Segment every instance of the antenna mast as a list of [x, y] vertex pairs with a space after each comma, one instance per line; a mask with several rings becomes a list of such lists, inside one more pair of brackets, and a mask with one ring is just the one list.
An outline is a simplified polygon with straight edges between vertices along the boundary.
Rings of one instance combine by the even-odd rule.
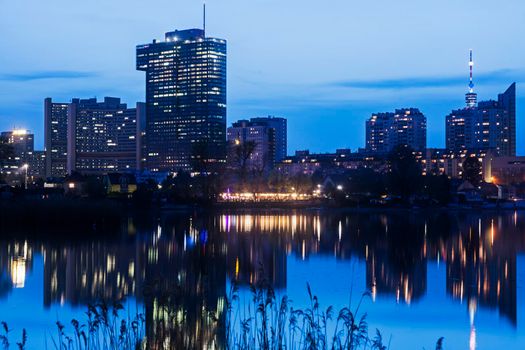
[[474, 66], [473, 57], [473, 51], [474, 50], [470, 49], [469, 56], [469, 69], [470, 73], [469, 82], [469, 89], [465, 96], [465, 100], [468, 108], [475, 108], [477, 104], [477, 95], [474, 91], [473, 74], [473, 64]]
[[206, 4], [204, 1], [203, 6], [203, 29], [204, 37], [206, 37]]
[[474, 66], [473, 57], [473, 52], [471, 48], [470, 50], [470, 58], [469, 62], [470, 74], [469, 91], [471, 94], [473, 91], [474, 86], [473, 81], [473, 64]]

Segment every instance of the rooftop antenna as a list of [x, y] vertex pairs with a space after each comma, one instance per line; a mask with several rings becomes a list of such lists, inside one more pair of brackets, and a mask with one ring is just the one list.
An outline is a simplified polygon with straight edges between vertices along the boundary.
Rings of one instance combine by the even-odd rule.
[[473, 52], [471, 48], [470, 51], [470, 59], [469, 61], [470, 75], [469, 90], [472, 94], [474, 86], [473, 79], [473, 64], [474, 66], [473, 57]]
[[203, 2], [203, 32], [205, 38], [206, 36], [206, 4], [207, 3]]
[[477, 103], [477, 95], [474, 91], [473, 74], [473, 68], [474, 64], [473, 59], [473, 51], [474, 50], [470, 49], [469, 54], [469, 71], [470, 69], [469, 88], [468, 92], [465, 96], [465, 100], [468, 108], [472, 108], [476, 107]]

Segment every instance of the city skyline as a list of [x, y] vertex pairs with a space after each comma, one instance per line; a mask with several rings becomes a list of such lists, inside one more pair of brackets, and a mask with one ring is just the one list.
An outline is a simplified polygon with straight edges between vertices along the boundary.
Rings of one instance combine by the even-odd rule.
[[[395, 6], [385, 3], [381, 9], [373, 11], [369, 5], [358, 5], [354, 13], [348, 12], [348, 6], [339, 1], [330, 7], [309, 4], [297, 8], [295, 1], [282, 6], [281, 11], [265, 7], [270, 1], [261, 1], [248, 8], [237, 0], [222, 4], [208, 1], [208, 31], [211, 35], [229, 39], [228, 125], [240, 119], [271, 114], [286, 117], [291, 125], [301, 125], [290, 129], [288, 153], [305, 148], [323, 152], [345, 147], [355, 150], [365, 144], [364, 122], [372, 113], [399, 108], [419, 108], [428, 118], [428, 147], [443, 147], [445, 143], [445, 117], [450, 111], [464, 106], [464, 94], [468, 88], [468, 49], [475, 49], [475, 89], [481, 101], [494, 96], [514, 81], [523, 81], [522, 49], [511, 44], [516, 38], [511, 35], [519, 17], [515, 8], [524, 5], [516, 1], [502, 5], [495, 11], [487, 13], [482, 5], [466, 13], [462, 11], [467, 5], [456, 4], [432, 9], [405, 1]], [[8, 4], [0, 29], [8, 28], [10, 35], [0, 41], [7, 49], [23, 38], [31, 38], [36, 50], [51, 37], [56, 49], [31, 56], [25, 47], [1, 58], [0, 82], [2, 106], [0, 110], [0, 126], [5, 130], [18, 127], [32, 130], [35, 134], [36, 148], [41, 150], [43, 143], [43, 98], [50, 96], [55, 100], [68, 100], [73, 97], [118, 96], [131, 103], [143, 101], [143, 75], [134, 71], [133, 52], [136, 44], [158, 38], [168, 29], [202, 27], [200, 3], [186, 1], [177, 5], [158, 0], [159, 6], [171, 6], [177, 13], [142, 12], [139, 4], [108, 15], [119, 2], [103, 13], [96, 8], [84, 8], [81, 13], [54, 5], [29, 9]], [[400, 23], [387, 34], [380, 20], [392, 15], [389, 11], [401, 12], [410, 4], [417, 23], [442, 15], [443, 23], [431, 22], [417, 35], [406, 31], [413, 27]], [[28, 20], [15, 16], [22, 8], [25, 12], [42, 11], [46, 14], [37, 21], [45, 30], [29, 33]], [[80, 16], [68, 33], [61, 32], [61, 23], [51, 24], [53, 17], [69, 13]], [[525, 147], [520, 131], [524, 127], [520, 115], [523, 97], [518, 86], [517, 153], [523, 155]], [[367, 31], [352, 35], [363, 20], [348, 25], [358, 14], [374, 21], [374, 26], [363, 26]], [[260, 10], [264, 14], [274, 14], [271, 28], [255, 15]], [[293, 36], [285, 19], [293, 14], [299, 36]], [[407, 43], [387, 43], [388, 36], [406, 35]], [[471, 17], [477, 18], [466, 33], [463, 25], [455, 24]], [[484, 29], [481, 23], [487, 17], [502, 25]], [[319, 20], [319, 26], [307, 29], [307, 23], [315, 15]], [[111, 28], [113, 35], [105, 34], [108, 40], [91, 40]], [[318, 50], [311, 51], [307, 42], [315, 40]], [[336, 18], [332, 28], [325, 24], [327, 18]], [[379, 37], [384, 45], [369, 45]], [[421, 38], [426, 34], [435, 40], [427, 42]], [[89, 45], [75, 46], [84, 40], [90, 40]], [[233, 8], [239, 16], [227, 17]], [[349, 17], [333, 16], [338, 10]], [[256, 28], [238, 25], [253, 22]], [[514, 6], [511, 14], [502, 7]], [[63, 50], [61, 44], [67, 45], [74, 50]], [[436, 45], [448, 37], [447, 45]], [[96, 22], [100, 28], [87, 30]], [[93, 51], [100, 51], [106, 54], [89, 55]], [[497, 42], [491, 39], [507, 34]], [[444, 25], [454, 19], [454, 25]], [[71, 19], [64, 19], [64, 26]], [[328, 137], [317, 137], [321, 133]]]

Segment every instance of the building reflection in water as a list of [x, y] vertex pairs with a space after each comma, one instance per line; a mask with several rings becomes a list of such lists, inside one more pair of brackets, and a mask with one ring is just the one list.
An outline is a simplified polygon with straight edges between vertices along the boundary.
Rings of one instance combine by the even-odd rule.
[[26, 275], [30, 272], [33, 266], [33, 247], [29, 245], [27, 241], [16, 241], [0, 244], [0, 297], [6, 295], [13, 288], [24, 288], [25, 286]]
[[86, 305], [99, 299], [112, 300], [133, 297], [144, 305], [147, 331], [149, 339], [163, 339], [157, 346], [182, 346], [187, 348], [220, 346], [224, 341], [224, 330], [217, 327], [215, 320], [223, 320], [228, 280], [235, 281], [242, 287], [265, 279], [277, 289], [287, 290], [288, 255], [307, 260], [312, 256], [331, 256], [341, 260], [357, 258], [365, 263], [367, 284], [361, 287], [370, 291], [374, 300], [381, 298], [407, 304], [418, 302], [427, 294], [427, 264], [433, 261], [446, 264], [446, 291], [452, 299], [465, 304], [470, 316], [470, 348], [476, 348], [475, 315], [480, 308], [495, 309], [515, 325], [517, 321], [516, 298], [517, 253], [523, 251], [525, 239], [525, 220], [517, 213], [506, 213], [495, 215], [467, 213], [434, 213], [426, 214], [392, 213], [326, 214], [318, 212], [294, 212], [286, 214], [273, 213], [237, 215], [171, 214], [137, 225], [130, 223], [122, 236], [114, 240], [56, 242], [29, 240], [1, 242], [0, 247], [0, 297], [6, 297], [13, 288], [23, 288], [26, 275], [32, 270], [34, 254], [41, 254], [44, 262], [44, 307], [56, 304]]

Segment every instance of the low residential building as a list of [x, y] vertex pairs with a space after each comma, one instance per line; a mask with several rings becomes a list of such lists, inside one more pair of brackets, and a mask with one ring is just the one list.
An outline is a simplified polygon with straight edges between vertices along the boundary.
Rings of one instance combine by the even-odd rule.
[[461, 176], [461, 166], [464, 158], [456, 155], [445, 149], [433, 148], [425, 149], [424, 155], [421, 160], [423, 175], [446, 175], [451, 178], [457, 178]]
[[378, 172], [384, 172], [387, 168], [387, 164], [384, 158], [376, 156], [372, 156], [364, 153], [352, 153], [350, 149], [339, 149], [334, 153], [311, 153], [307, 150], [300, 151], [296, 151], [295, 155], [286, 157], [283, 161], [276, 166], [277, 170], [284, 175], [293, 176], [298, 174], [311, 175], [318, 171], [325, 175], [331, 174], [342, 173], [348, 170], [352, 170], [362, 168], [370, 168]]
[[137, 187], [137, 182], [135, 177], [133, 174], [119, 173], [110, 173], [105, 176], [103, 181], [107, 189], [108, 193], [130, 194], [136, 191]]

